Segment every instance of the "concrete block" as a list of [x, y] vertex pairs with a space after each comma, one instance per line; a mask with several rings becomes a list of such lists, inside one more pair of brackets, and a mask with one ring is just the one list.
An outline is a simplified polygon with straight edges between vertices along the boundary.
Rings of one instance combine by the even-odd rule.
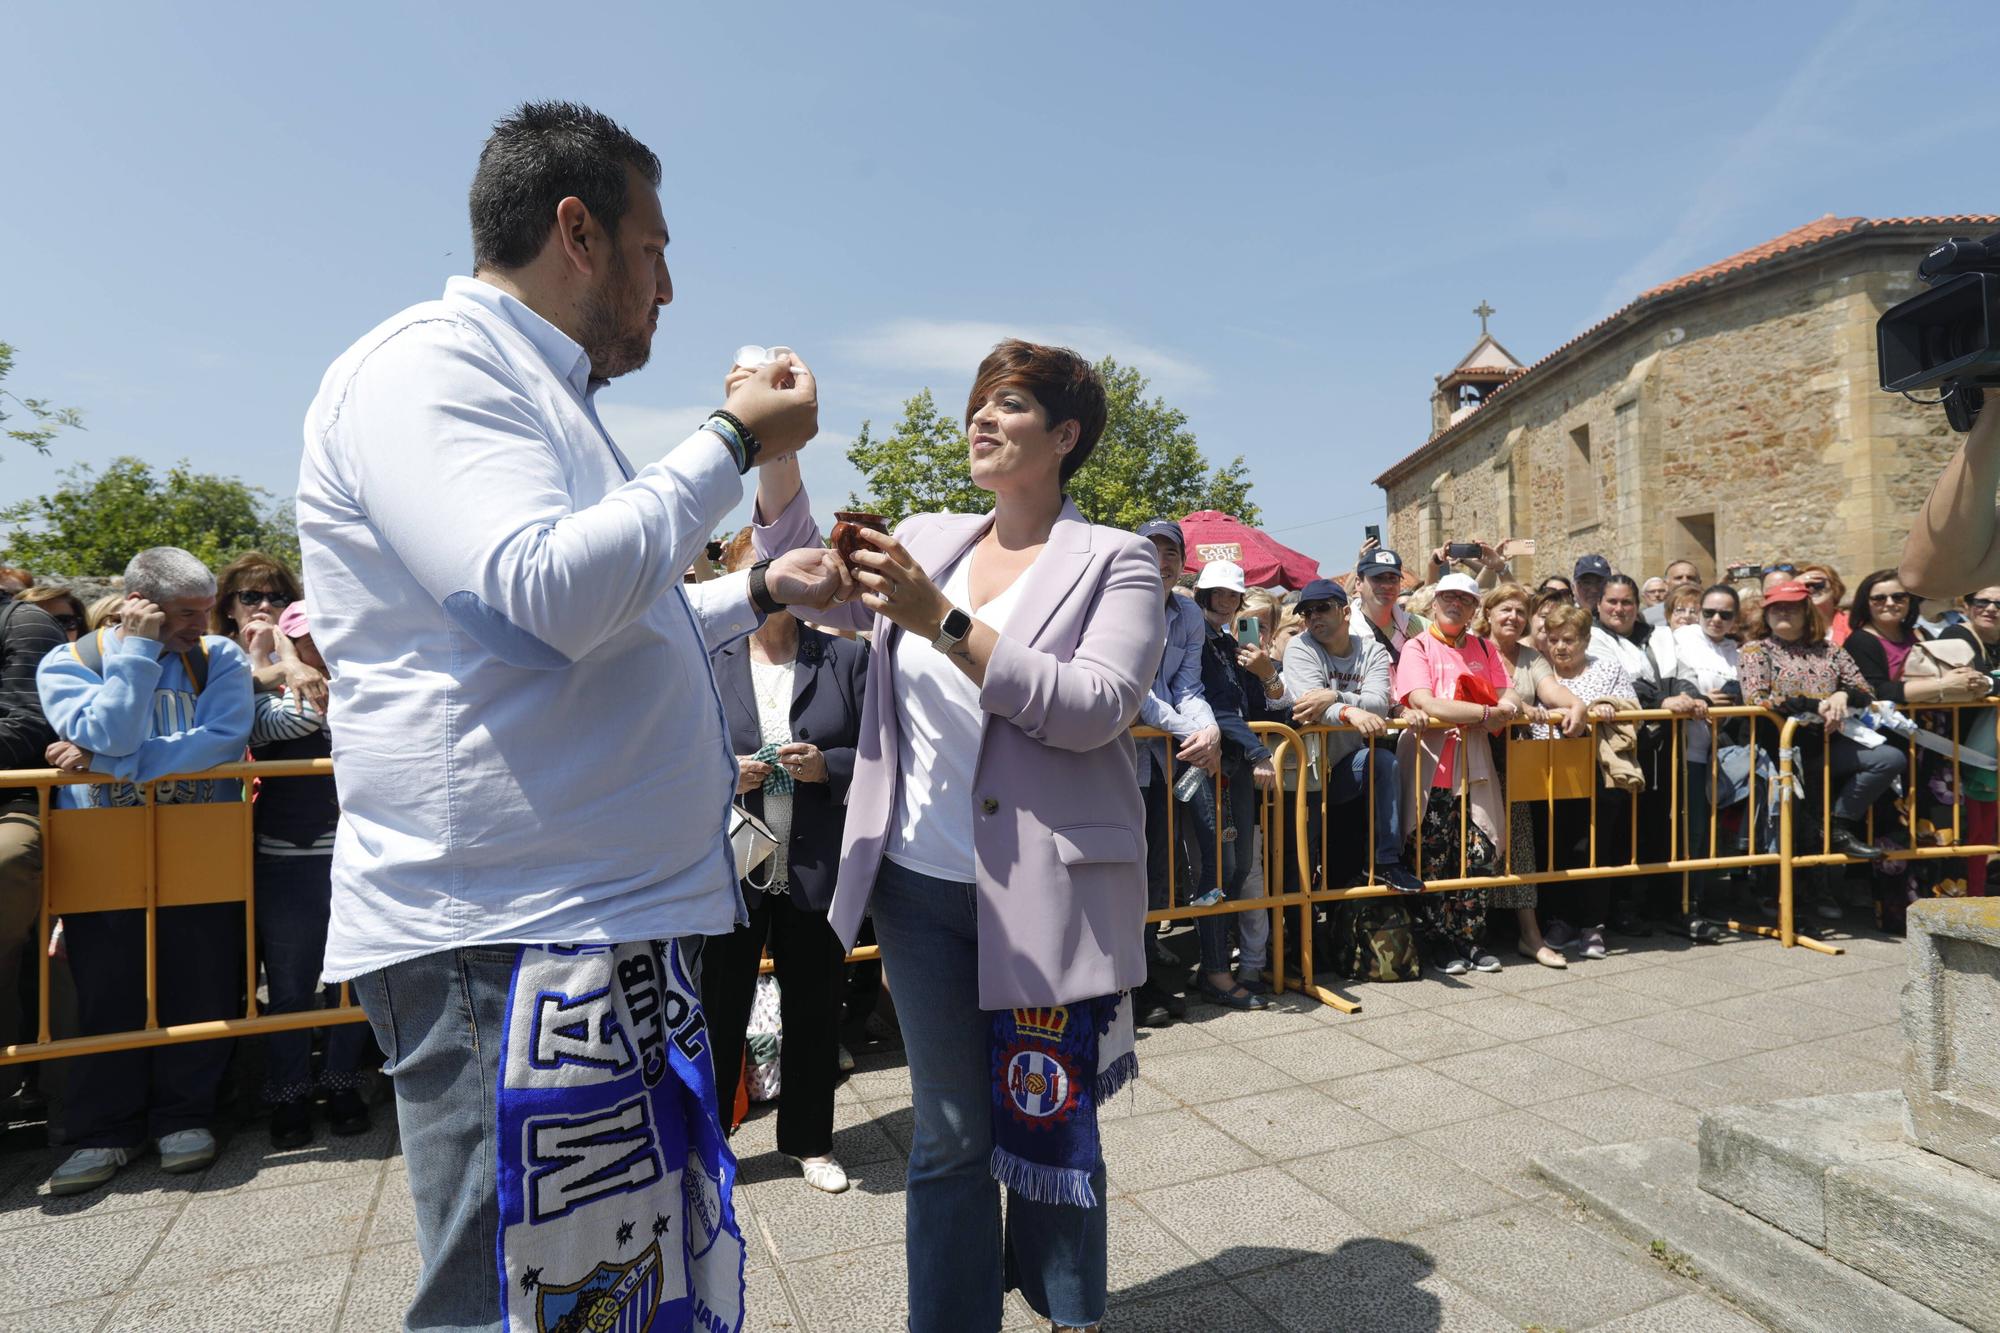
[[1827, 1252], [1832, 1257], [1887, 1284], [1904, 1294], [1982, 1333], [2000, 1333], [2000, 1181], [1933, 1155], [1910, 1151], [1894, 1157], [1831, 1168], [1826, 1175]]
[[1935, 899], [1913, 905], [1908, 915], [1908, 971], [1902, 999], [1902, 1015], [1909, 1056], [1905, 1082], [1910, 1138], [1920, 1147], [2000, 1179], [2000, 1042], [1994, 1039], [2000, 1028], [2000, 898]]
[[1816, 1247], [1826, 1246], [1825, 1175], [1831, 1167], [1916, 1151], [1903, 1141], [1903, 1100], [1900, 1093], [1888, 1091], [1791, 1100], [1766, 1105], [1723, 1108], [1703, 1115], [1699, 1138], [1701, 1187]]
[[1811, 1333], [1951, 1333], [1963, 1326], [1705, 1191], [1696, 1184], [1697, 1152], [1692, 1144], [1669, 1138], [1585, 1149], [1538, 1158], [1537, 1166], [1562, 1192], [1588, 1206], [1642, 1246], [1658, 1240], [1690, 1257], [1702, 1284], [1725, 1293], [1747, 1312], [1774, 1329]]

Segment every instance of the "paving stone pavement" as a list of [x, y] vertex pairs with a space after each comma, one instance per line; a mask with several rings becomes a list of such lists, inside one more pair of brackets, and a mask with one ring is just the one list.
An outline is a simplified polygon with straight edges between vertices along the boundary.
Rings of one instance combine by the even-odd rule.
[[[1351, 1017], [1291, 995], [1263, 1014], [1194, 1006], [1188, 1022], [1140, 1037], [1141, 1078], [1106, 1111], [1113, 1330], [1366, 1330], [1370, 1333], [1529, 1329], [1642, 1333], [1745, 1333], [1760, 1326], [1552, 1194], [1527, 1163], [1552, 1148], [1694, 1133], [1707, 1106], [1899, 1086], [1900, 939], [1835, 936], [1849, 951], [1837, 958], [1756, 939], [1703, 948], [1657, 938], [1557, 973], [1517, 960], [1497, 975], [1344, 988], [1364, 1009]], [[51, 1199], [44, 1183], [59, 1154], [40, 1148], [0, 1153], [0, 1331], [395, 1330], [417, 1268], [407, 1177], [391, 1125], [366, 1136], [273, 1154], [259, 1124], [241, 1129], [206, 1173], [170, 1178], [143, 1160], [92, 1196]], [[903, 1327], [903, 1177], [911, 1127], [907, 1071], [894, 1048], [869, 1049], [838, 1093], [835, 1149], [856, 1182], [845, 1196], [816, 1194], [775, 1151], [773, 1111], [761, 1108], [738, 1134], [739, 1208], [748, 1240], [749, 1328], [765, 1333], [866, 1333]], [[1009, 1297], [1007, 1328], [1037, 1327], [1025, 1305]]]

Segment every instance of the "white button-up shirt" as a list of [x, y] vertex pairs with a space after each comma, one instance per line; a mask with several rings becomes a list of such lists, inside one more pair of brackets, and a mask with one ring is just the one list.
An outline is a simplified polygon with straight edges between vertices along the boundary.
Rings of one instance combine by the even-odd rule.
[[702, 430], [637, 474], [598, 422], [585, 350], [521, 302], [476, 279], [452, 278], [442, 299], [410, 307], [368, 333], [331, 366], [307, 415], [297, 503], [311, 632], [333, 671], [330, 716], [342, 818], [336, 841], [325, 978], [336, 981], [439, 950], [502, 942], [606, 943], [730, 931], [741, 910], [725, 824], [737, 774], [707, 653], [756, 626], [744, 574], [683, 588], [682, 576], [744, 489], [726, 445]]

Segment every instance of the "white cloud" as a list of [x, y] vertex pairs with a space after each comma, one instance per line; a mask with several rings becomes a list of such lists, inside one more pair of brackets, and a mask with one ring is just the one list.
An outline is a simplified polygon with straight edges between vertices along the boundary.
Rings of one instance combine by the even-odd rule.
[[842, 343], [843, 352], [858, 362], [873, 367], [907, 372], [913, 377], [925, 374], [954, 374], [966, 380], [995, 344], [1010, 336], [1069, 346], [1093, 360], [1109, 355], [1147, 376], [1156, 391], [1171, 395], [1204, 393], [1213, 382], [1210, 373], [1197, 363], [1113, 329], [1092, 325], [1017, 326], [978, 321], [905, 318], [892, 321]]

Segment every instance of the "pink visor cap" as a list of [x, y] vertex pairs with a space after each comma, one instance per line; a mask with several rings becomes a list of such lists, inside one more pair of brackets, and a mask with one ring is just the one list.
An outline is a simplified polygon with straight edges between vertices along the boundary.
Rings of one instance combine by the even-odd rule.
[[310, 632], [303, 600], [291, 602], [280, 614], [277, 622], [279, 630], [287, 637], [294, 639], [307, 636]]

